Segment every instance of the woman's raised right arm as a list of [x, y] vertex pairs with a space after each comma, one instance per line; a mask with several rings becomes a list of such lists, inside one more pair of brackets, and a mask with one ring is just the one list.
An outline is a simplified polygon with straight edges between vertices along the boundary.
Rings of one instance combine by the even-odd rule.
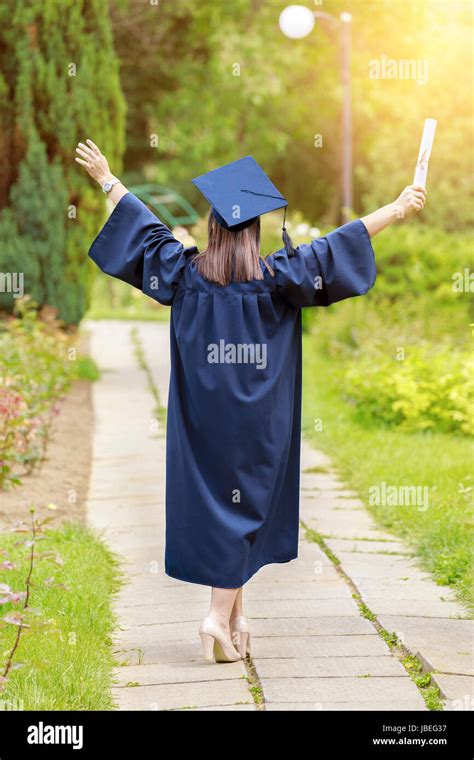
[[86, 139], [86, 144], [79, 142], [75, 152], [80, 156], [74, 159], [85, 168], [88, 173], [102, 188], [106, 182], [116, 183], [107, 194], [107, 195], [115, 206], [128, 191], [126, 187], [111, 173], [108, 162], [106, 158], [92, 140]]

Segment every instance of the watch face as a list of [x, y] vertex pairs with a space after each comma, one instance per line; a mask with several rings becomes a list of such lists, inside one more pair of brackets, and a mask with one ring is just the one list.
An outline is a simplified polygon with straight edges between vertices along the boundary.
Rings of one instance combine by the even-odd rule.
[[105, 182], [102, 189], [103, 189], [103, 191], [107, 193], [108, 192], [112, 189], [113, 185], [109, 182]]

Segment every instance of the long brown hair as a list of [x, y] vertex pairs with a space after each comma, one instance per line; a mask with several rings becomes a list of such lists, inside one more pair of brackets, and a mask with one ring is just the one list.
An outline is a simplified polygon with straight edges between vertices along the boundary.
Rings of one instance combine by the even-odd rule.
[[208, 218], [208, 243], [206, 249], [195, 257], [195, 262], [198, 270], [202, 277], [221, 286], [227, 286], [231, 281], [238, 282], [247, 282], [253, 279], [262, 280], [264, 276], [260, 264], [261, 260], [273, 277], [273, 271], [260, 254], [260, 217], [251, 225], [237, 232], [230, 231], [218, 224], [211, 211]]

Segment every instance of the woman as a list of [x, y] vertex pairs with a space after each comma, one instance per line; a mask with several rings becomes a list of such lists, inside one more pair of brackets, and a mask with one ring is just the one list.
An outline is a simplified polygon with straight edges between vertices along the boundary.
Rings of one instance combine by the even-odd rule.
[[207, 248], [201, 253], [178, 242], [164, 224], [114, 177], [96, 145], [89, 139], [78, 145], [76, 159], [109, 196], [116, 207], [91, 247], [90, 256], [104, 272], [132, 284], [161, 303], [171, 305], [171, 370], [167, 426], [166, 529], [165, 572], [176, 579], [212, 586], [210, 609], [200, 629], [205, 658], [223, 662], [235, 661], [249, 652], [249, 626], [243, 614], [242, 586], [265, 564], [290, 561], [298, 556], [301, 383], [301, 307], [324, 305], [366, 293], [374, 284], [376, 273], [371, 238], [392, 222], [424, 207], [425, 189], [409, 186], [393, 203], [294, 250], [283, 226], [284, 247], [264, 260], [260, 256], [260, 214], [288, 204], [251, 156], [192, 180], [211, 203]]

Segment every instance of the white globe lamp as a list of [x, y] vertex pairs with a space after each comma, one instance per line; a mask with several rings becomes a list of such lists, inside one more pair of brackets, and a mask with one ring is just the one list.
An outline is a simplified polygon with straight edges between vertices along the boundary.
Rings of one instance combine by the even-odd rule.
[[300, 39], [309, 35], [313, 30], [315, 23], [315, 19], [314, 12], [302, 5], [290, 5], [281, 12], [279, 19], [279, 25], [282, 32], [288, 37], [292, 39]]

